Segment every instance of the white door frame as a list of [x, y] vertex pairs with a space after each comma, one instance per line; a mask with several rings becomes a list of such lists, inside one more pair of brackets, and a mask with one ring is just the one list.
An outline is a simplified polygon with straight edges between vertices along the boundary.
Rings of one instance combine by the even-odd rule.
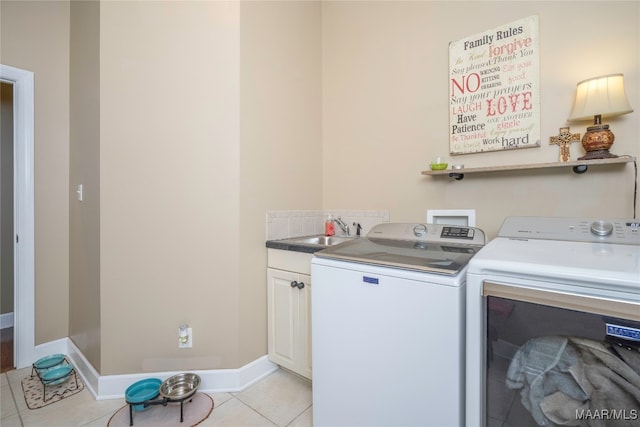
[[0, 64], [0, 79], [13, 83], [14, 93], [14, 224], [16, 239], [14, 255], [14, 361], [16, 368], [26, 367], [34, 363], [35, 351], [35, 268], [34, 249], [35, 245], [34, 230], [34, 76], [32, 72]]

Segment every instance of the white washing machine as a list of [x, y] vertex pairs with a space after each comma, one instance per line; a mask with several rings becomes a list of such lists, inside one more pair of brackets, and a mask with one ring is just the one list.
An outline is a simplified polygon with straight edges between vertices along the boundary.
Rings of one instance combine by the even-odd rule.
[[315, 253], [312, 263], [312, 303], [313, 423], [315, 427], [330, 426], [462, 426], [464, 413], [464, 329], [465, 275], [467, 263], [485, 243], [485, 236], [481, 229], [437, 224], [380, 224], [372, 229], [365, 237]]
[[470, 261], [467, 272], [466, 361], [466, 426], [471, 427], [527, 427], [565, 425], [596, 426], [628, 426], [640, 424], [640, 221], [633, 219], [604, 219], [533, 217], [510, 217], [505, 220], [496, 239], [490, 242]]

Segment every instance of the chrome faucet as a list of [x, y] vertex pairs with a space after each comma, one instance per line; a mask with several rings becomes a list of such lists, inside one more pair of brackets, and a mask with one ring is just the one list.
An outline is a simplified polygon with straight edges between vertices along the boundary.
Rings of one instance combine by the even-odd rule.
[[342, 217], [338, 217], [338, 218], [333, 220], [340, 228], [345, 234], [347, 236], [351, 235], [350, 234], [349, 227], [341, 218]]

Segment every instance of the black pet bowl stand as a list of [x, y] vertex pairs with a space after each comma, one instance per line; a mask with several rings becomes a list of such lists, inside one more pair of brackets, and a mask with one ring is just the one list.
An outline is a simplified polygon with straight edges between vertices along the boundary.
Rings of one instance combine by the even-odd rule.
[[166, 407], [168, 403], [173, 403], [180, 402], [180, 422], [183, 423], [183, 415], [184, 401], [187, 400], [192, 401], [193, 394], [190, 395], [179, 399], [170, 399], [165, 397], [161, 399], [152, 399], [142, 402], [126, 402], [129, 406], [130, 422], [130, 426], [133, 426], [133, 405], [142, 405], [146, 408], [155, 405], [161, 405]]
[[[32, 368], [31, 376], [33, 377], [35, 372], [35, 374], [43, 385], [43, 402], [50, 400], [57, 395], [62, 396], [66, 391], [71, 390], [78, 390], [78, 384], [77, 377], [75, 369], [69, 362], [66, 357], [55, 365], [48, 368], [50, 369], [65, 363], [71, 366], [69, 373], [62, 377], [50, 380], [46, 380], [41, 376], [40, 371], [33, 363]], [[50, 398], [46, 400], [46, 387], [48, 386], [61, 384], [69, 379], [73, 374], [75, 381], [75, 388], [66, 388], [62, 393], [58, 393], [52, 394]]]

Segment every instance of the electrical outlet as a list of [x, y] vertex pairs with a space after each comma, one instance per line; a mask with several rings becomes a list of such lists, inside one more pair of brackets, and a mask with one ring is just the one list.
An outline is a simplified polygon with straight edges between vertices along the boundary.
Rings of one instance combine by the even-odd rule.
[[186, 343], [184, 340], [180, 335], [178, 338], [178, 347], [181, 348], [192, 348], [192, 339], [193, 337], [192, 332], [192, 328], [188, 327], [187, 330]]

